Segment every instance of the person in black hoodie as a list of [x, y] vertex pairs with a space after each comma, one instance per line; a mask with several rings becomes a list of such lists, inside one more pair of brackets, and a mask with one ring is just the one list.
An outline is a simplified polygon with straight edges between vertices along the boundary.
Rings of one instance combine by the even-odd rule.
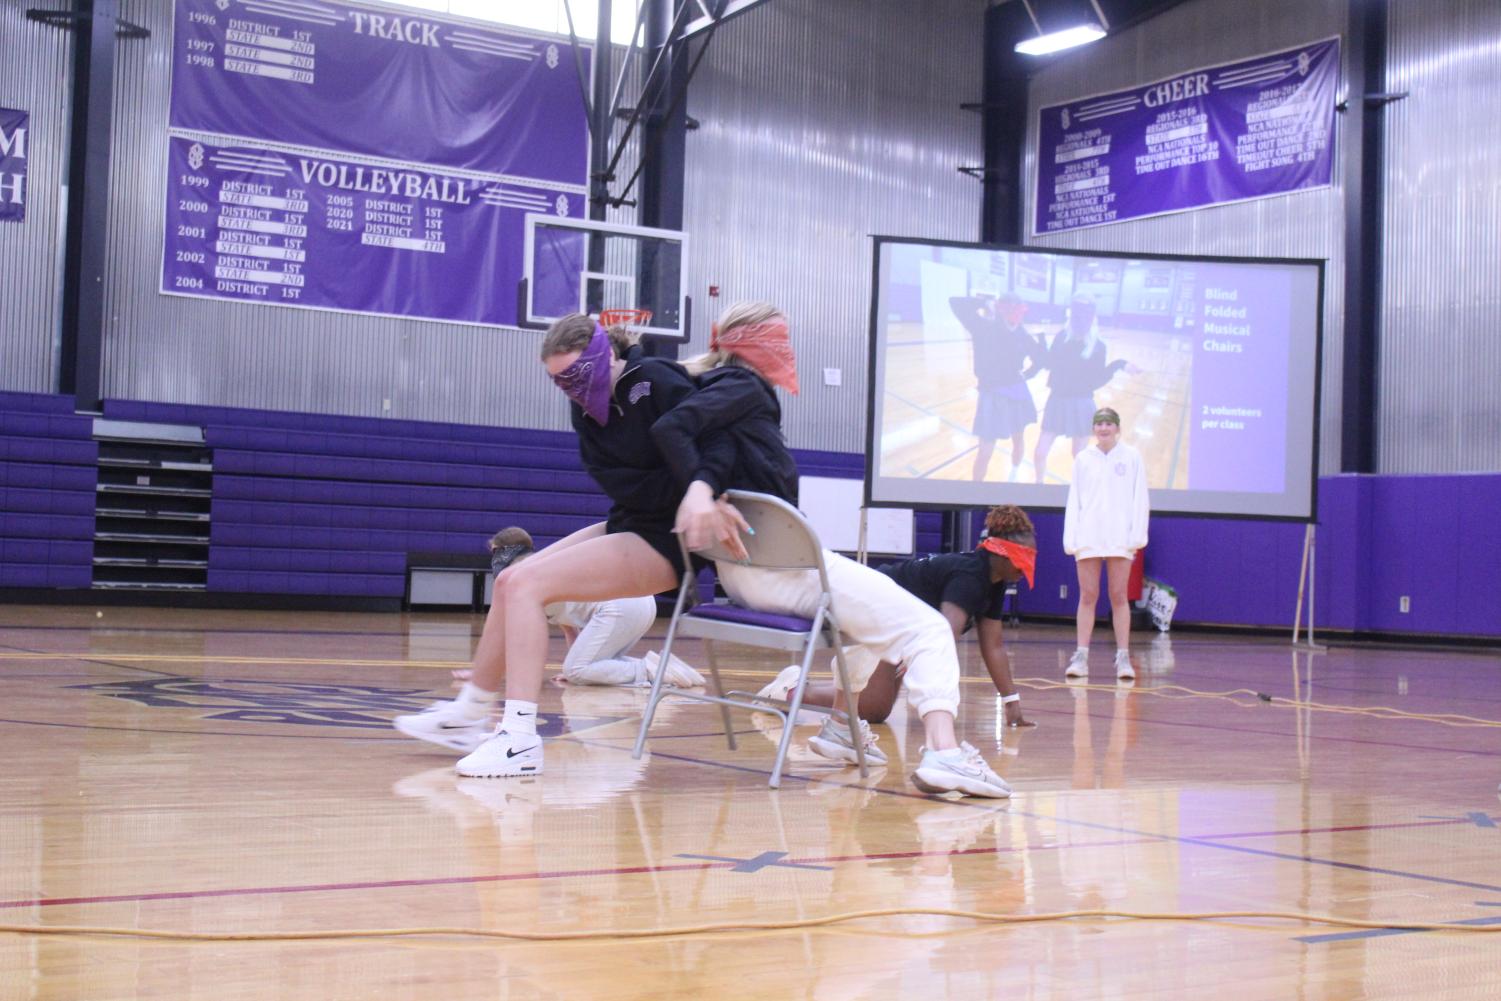
[[1094, 392], [1109, 382], [1119, 370], [1137, 371], [1123, 359], [1107, 362], [1107, 349], [1099, 336], [1096, 305], [1088, 295], [1080, 294], [1072, 299], [1065, 328], [1054, 339], [1042, 364], [1050, 370], [1049, 381], [1050, 395], [1044, 408], [1039, 436], [1034, 453], [1035, 482], [1044, 483], [1048, 454], [1058, 436], [1072, 439], [1072, 451], [1075, 456], [1089, 444], [1096, 405]]
[[[680, 547], [673, 533], [674, 514], [682, 494], [652, 438], [651, 426], [695, 391], [692, 380], [676, 362], [643, 356], [624, 329], [606, 330], [589, 317], [578, 313], [554, 323], [544, 338], [541, 355], [550, 376], [571, 400], [570, 410], [584, 467], [613, 502], [606, 521], [577, 531], [528, 559], [512, 564], [496, 578], [492, 605], [473, 660], [472, 674], [455, 700], [437, 703], [422, 713], [396, 718], [395, 727], [410, 736], [469, 752], [455, 768], [464, 777], [494, 777], [541, 774], [543, 761], [542, 744], [536, 733], [536, 714], [546, 657], [549, 630], [543, 606], [560, 601], [600, 601], [650, 595], [674, 588], [684, 569]], [[707, 438], [704, 450], [706, 469], [728, 468], [732, 452]], [[506, 692], [502, 721], [492, 735], [486, 725], [503, 680]]]
[[1041, 369], [1042, 345], [1021, 325], [1028, 306], [1014, 293], [1007, 292], [997, 300], [987, 296], [951, 297], [950, 308], [972, 338], [972, 365], [977, 385], [976, 407], [971, 430], [978, 441], [971, 479], [977, 482], [984, 480], [998, 439], [1010, 438], [1012, 470], [1022, 465], [1025, 429], [1037, 421], [1038, 412], [1026, 382]]
[[[692, 550], [743, 531], [744, 521], [719, 495], [725, 488], [764, 492], [796, 504], [796, 467], [780, 430], [780, 408], [772, 386], [798, 391], [787, 317], [769, 303], [745, 302], [730, 306], [715, 325], [709, 353], [685, 364], [698, 379], [698, 391], [653, 424], [652, 435], [685, 492], [675, 522]], [[852, 688], [858, 693], [879, 661], [905, 666], [909, 700], [923, 720], [927, 746], [912, 781], [920, 790], [936, 794], [953, 791], [994, 798], [1010, 796], [1010, 788], [972, 747], [957, 740], [954, 724], [960, 698], [958, 657], [952, 631], [943, 615], [878, 571], [826, 550], [824, 560], [841, 630], [861, 649], [862, 656], [850, 658]], [[821, 591], [817, 572], [765, 570], [722, 560], [717, 565], [720, 582], [733, 601], [760, 610], [811, 618]], [[852, 762], [857, 758], [850, 728], [830, 718], [811, 747], [824, 756]], [[885, 761], [867, 724], [861, 721], [859, 737], [872, 764]], [[733, 446], [733, 461], [726, 467], [725, 441]]]

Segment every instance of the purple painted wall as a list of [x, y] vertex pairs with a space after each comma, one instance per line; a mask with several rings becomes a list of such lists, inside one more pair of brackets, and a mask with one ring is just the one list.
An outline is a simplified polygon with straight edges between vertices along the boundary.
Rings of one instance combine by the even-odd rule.
[[[1403, 633], [1501, 637], [1501, 589], [1495, 581], [1501, 564], [1501, 475], [1455, 476], [1341, 476], [1320, 479], [1315, 606], [1318, 628], [1361, 633]], [[1180, 595], [1175, 622], [1292, 628], [1304, 532], [1303, 525], [1252, 521], [1155, 517], [1146, 556], [1146, 573], [1172, 585]], [[1071, 615], [1078, 590], [1074, 565], [1061, 551], [1062, 514], [1044, 513], [1035, 516], [1039, 534], [1039, 562], [1035, 590], [1022, 596], [1022, 609], [1030, 613]], [[1399, 598], [1410, 598], [1410, 612], [1399, 612]], [[1067, 584], [1070, 598], [1059, 599], [1059, 586]], [[1101, 598], [1101, 615], [1108, 614], [1108, 604]]]

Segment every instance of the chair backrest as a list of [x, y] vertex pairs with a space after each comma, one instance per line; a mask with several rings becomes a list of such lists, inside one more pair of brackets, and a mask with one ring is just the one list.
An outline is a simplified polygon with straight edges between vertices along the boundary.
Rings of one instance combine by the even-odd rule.
[[[741, 535], [748, 554], [750, 566], [766, 569], [822, 569], [822, 548], [811, 525], [799, 511], [785, 501], [772, 495], [745, 491], [732, 490], [726, 492], [725, 499], [735, 506], [754, 530], [754, 535]], [[712, 560], [735, 561], [723, 547], [717, 544], [697, 554]]]

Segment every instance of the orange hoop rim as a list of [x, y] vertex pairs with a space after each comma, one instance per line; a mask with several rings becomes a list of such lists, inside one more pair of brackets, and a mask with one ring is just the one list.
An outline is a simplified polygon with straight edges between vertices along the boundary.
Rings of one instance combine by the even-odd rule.
[[644, 326], [649, 323], [653, 315], [651, 310], [635, 308], [603, 309], [599, 315], [601, 326], [610, 327], [619, 325], [630, 326]]

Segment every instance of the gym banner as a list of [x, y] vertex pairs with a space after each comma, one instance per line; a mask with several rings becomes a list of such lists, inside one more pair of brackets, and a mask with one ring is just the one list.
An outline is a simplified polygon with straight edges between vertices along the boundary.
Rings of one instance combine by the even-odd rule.
[[1328, 186], [1332, 183], [1336, 93], [1340, 69], [1339, 39], [1333, 38], [1239, 62], [1200, 68], [1134, 88], [1040, 109], [1033, 236]]
[[189, 136], [171, 136], [169, 144], [162, 293], [491, 325], [516, 323], [516, 286], [522, 271], [524, 216], [531, 211], [578, 216], [584, 212], [584, 195], [461, 171], [419, 169], [369, 158], [310, 153], [249, 143], [217, 145]]
[[24, 111], [0, 108], [0, 221], [25, 221], [29, 120], [29, 114]]
[[176, 0], [170, 127], [383, 157], [438, 168], [456, 168], [576, 186], [586, 184], [587, 125], [579, 78], [579, 62], [587, 79], [590, 53], [560, 41], [423, 12], [333, 0]]

